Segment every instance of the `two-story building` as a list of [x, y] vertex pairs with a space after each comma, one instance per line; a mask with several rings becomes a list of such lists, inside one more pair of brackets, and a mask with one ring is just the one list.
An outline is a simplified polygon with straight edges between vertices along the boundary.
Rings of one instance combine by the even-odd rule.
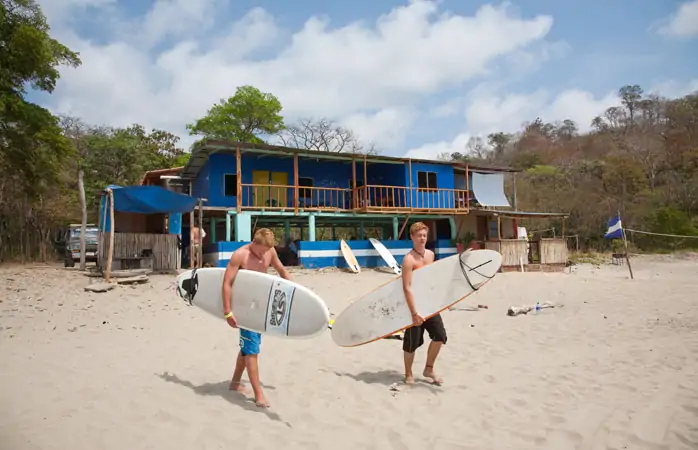
[[[224, 267], [233, 251], [251, 240], [254, 230], [260, 227], [275, 228], [282, 247], [294, 240], [299, 264], [308, 267], [346, 266], [340, 252], [339, 239], [345, 238], [363, 268], [385, 265], [368, 240], [369, 236], [379, 238], [399, 262], [411, 247], [407, 229], [413, 221], [423, 221], [430, 226], [430, 246], [439, 258], [457, 253], [456, 242], [466, 236], [474, 237], [482, 247], [496, 248], [506, 255], [501, 247], [504, 240], [514, 240], [519, 247], [526, 244], [518, 236], [517, 219], [537, 214], [515, 211], [504, 192], [504, 175], [515, 173], [513, 169], [477, 166], [459, 162], [424, 160], [360, 154], [322, 152], [268, 145], [209, 140], [204, 140], [193, 146], [189, 162], [180, 170], [150, 172], [144, 176], [142, 184], [173, 185], [202, 200], [204, 225], [208, 231], [204, 248], [204, 263]], [[189, 220], [183, 219], [183, 242], [187, 243]], [[521, 263], [521, 255], [516, 255], [516, 266]], [[539, 213], [538, 216], [564, 215]]]

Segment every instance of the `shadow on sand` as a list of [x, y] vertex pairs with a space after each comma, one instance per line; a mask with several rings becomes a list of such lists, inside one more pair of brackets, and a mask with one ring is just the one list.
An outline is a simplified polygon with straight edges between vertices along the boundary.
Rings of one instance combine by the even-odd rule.
[[[261, 408], [256, 406], [253, 399], [248, 398], [243, 394], [231, 391], [228, 389], [230, 381], [226, 381], [213, 383], [206, 383], [197, 386], [190, 382], [179, 378], [176, 375], [165, 372], [164, 373], [155, 375], [165, 381], [180, 385], [189, 388], [198, 395], [205, 396], [219, 396], [232, 404], [240, 407], [246, 410], [264, 414], [271, 419], [282, 423], [291, 428], [291, 424], [281, 419], [279, 415], [269, 410], [269, 408]], [[274, 390], [274, 386], [269, 386], [262, 384], [263, 389]]]
[[356, 374], [345, 373], [334, 371], [327, 371], [341, 377], [347, 377], [359, 382], [362, 382], [368, 384], [381, 384], [387, 387], [397, 384], [402, 389], [408, 389], [414, 387], [425, 388], [435, 394], [441, 392], [440, 388], [432, 383], [424, 379], [419, 376], [415, 376], [415, 383], [411, 386], [403, 384], [404, 374], [394, 370], [383, 370], [376, 372], [363, 372]]

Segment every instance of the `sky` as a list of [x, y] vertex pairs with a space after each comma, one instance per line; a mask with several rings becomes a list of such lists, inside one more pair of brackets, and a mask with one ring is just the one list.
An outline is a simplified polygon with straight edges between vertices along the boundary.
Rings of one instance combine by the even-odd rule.
[[538, 117], [549, 123], [572, 118], [584, 132], [593, 118], [618, 103], [617, 92], [622, 85], [638, 84], [647, 92], [674, 98], [698, 90], [698, 0], [523, 0], [503, 2], [464, 0], [355, 0], [351, 2], [300, 0], [38, 0], [49, 22], [52, 36], [79, 54], [83, 64], [77, 68], [61, 67], [61, 78], [53, 94], [32, 92], [29, 98], [55, 113], [74, 115], [93, 125], [127, 126], [134, 123], [175, 133], [185, 149], [198, 138], [187, 133], [186, 125], [203, 116], [214, 103], [234, 95], [237, 86], [249, 84], [279, 97], [287, 125], [301, 118], [329, 118], [352, 130], [363, 142], [372, 142], [383, 155], [435, 158], [442, 152], [464, 152], [468, 138], [500, 131], [515, 132]]

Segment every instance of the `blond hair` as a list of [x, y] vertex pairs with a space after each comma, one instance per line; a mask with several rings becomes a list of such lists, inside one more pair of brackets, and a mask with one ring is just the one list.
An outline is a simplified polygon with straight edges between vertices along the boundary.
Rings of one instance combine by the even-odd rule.
[[427, 230], [428, 233], [428, 227], [422, 222], [417, 222], [413, 224], [412, 224], [410, 228], [410, 236], [412, 236], [416, 233], [422, 230]]
[[259, 228], [255, 233], [253, 239], [254, 243], [268, 247], [274, 247], [275, 243], [275, 238], [273, 233], [270, 229], [266, 228]]

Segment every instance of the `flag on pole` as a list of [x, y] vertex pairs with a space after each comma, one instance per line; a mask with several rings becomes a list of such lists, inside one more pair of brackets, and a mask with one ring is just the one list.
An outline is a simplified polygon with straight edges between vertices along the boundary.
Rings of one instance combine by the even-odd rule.
[[619, 239], [623, 238], [623, 231], [622, 227], [620, 213], [616, 216], [608, 221], [608, 228], [604, 238], [609, 239]]

